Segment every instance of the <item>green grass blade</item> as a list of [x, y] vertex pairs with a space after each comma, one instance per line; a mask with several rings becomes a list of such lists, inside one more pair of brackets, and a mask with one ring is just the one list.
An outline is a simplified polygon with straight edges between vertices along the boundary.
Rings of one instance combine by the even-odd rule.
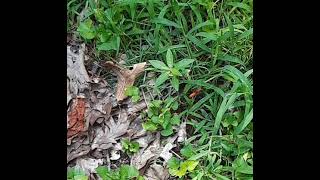
[[247, 126], [251, 121], [253, 118], [253, 107], [248, 114], [249, 115], [245, 116], [244, 120], [238, 125], [234, 132], [235, 135], [237, 135], [241, 133]]

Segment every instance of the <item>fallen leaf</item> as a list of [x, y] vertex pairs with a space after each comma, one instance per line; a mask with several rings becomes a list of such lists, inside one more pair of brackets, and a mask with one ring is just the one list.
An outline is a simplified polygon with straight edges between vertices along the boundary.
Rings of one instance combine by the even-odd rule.
[[185, 141], [187, 137], [186, 128], [186, 122], [182, 122], [180, 126], [179, 127], [177, 135], [178, 134], [177, 142], [178, 142], [180, 143]]
[[150, 147], [140, 149], [140, 151], [132, 156], [131, 160], [131, 164], [137, 168], [139, 170], [145, 166], [148, 161], [154, 158], [159, 154], [160, 142], [160, 135], [161, 134], [157, 133], [156, 138], [153, 142], [153, 143], [148, 146]]
[[90, 175], [92, 173], [96, 173], [96, 170], [95, 169], [99, 166], [103, 164], [103, 160], [101, 159], [84, 158], [82, 159], [77, 159], [76, 164], [76, 168], [78, 168], [85, 172], [86, 175]]
[[145, 174], [145, 180], [165, 180], [169, 179], [169, 173], [167, 169], [162, 166], [158, 164], [152, 164], [147, 170]]
[[146, 63], [146, 62], [135, 64], [133, 65], [133, 69], [131, 70], [129, 70], [120, 66], [116, 64], [111, 61], [107, 61], [104, 65], [106, 68], [111, 70], [115, 72], [117, 76], [118, 81], [117, 84], [116, 97], [117, 101], [121, 101], [125, 99], [127, 97], [125, 94], [125, 92], [126, 88], [133, 85], [135, 80], [144, 70]]
[[117, 150], [111, 150], [110, 154], [111, 156], [110, 155], [110, 160], [115, 160], [113, 161], [120, 159], [121, 156], [119, 151]]
[[102, 129], [97, 129], [98, 132], [97, 133], [95, 139], [94, 138], [91, 148], [92, 146], [92, 149], [98, 148], [101, 149], [108, 149], [113, 146], [111, 145], [118, 142], [115, 141], [117, 140], [123, 135], [126, 133], [130, 123], [131, 122], [126, 119], [128, 118], [127, 114], [125, 110], [122, 110], [116, 123], [112, 117], [110, 117], [106, 127], [105, 127], [103, 132]]
[[88, 83], [90, 80], [88, 74], [84, 65], [84, 57], [85, 45], [83, 44], [79, 47], [78, 53], [72, 52], [71, 47], [72, 46], [67, 46], [67, 76], [70, 81], [69, 87], [70, 93], [74, 95], [78, 95], [79, 93], [84, 92], [84, 90], [89, 88], [89, 84]]
[[170, 142], [166, 144], [164, 148], [163, 147], [161, 154], [160, 152], [160, 157], [162, 157], [166, 163], [172, 156], [172, 153], [168, 152], [173, 148], [177, 146], [175, 145]]
[[67, 137], [69, 138], [78, 134], [79, 132], [84, 131], [85, 125], [85, 118], [84, 120], [85, 112], [85, 100], [82, 98], [77, 98], [73, 100], [73, 105], [72, 103], [71, 109], [68, 113], [68, 128]]

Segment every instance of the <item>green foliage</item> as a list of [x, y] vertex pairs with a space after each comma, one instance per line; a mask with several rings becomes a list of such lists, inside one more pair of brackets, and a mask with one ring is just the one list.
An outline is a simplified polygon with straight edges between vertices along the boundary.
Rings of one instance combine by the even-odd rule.
[[128, 87], [127, 87], [125, 91], [125, 95], [131, 97], [132, 101], [135, 102], [139, 101], [140, 99], [140, 93], [139, 88], [138, 88], [134, 86], [130, 86]]
[[80, 169], [74, 168], [70, 168], [72, 169], [68, 169], [67, 175], [67, 179], [70, 180], [88, 180], [88, 176], [86, 176], [84, 172]]
[[138, 152], [138, 151], [140, 147], [138, 142], [132, 141], [127, 140], [129, 139], [125, 139], [121, 141], [122, 147], [127, 154], [131, 155], [137, 152]]
[[[179, 87], [180, 83], [179, 81], [179, 77], [186, 75], [187, 69], [194, 61], [194, 59], [184, 59], [174, 64], [174, 60], [172, 52], [169, 48], [166, 54], [166, 64], [158, 60], [149, 60], [150, 64], [158, 71], [162, 74], [157, 78], [155, 83], [156, 87], [158, 87], [168, 80], [170, 79], [171, 83], [171, 84], [176, 91], [179, 91]], [[150, 68], [150, 70], [155, 70], [152, 68]]]
[[169, 173], [174, 176], [178, 176], [180, 178], [186, 175], [188, 171], [189, 172], [192, 172], [198, 164], [200, 162], [191, 160], [181, 161], [174, 157], [173, 157], [167, 162], [169, 169]]
[[[230, 179], [252, 179], [253, 133], [253, 66], [253, 0], [236, 0], [214, 1], [209, 0], [179, 1], [171, 0], [167, 1], [151, 0], [92, 1], [68, 0], [67, 6], [68, 12], [68, 33], [74, 33], [80, 36], [85, 42], [93, 47], [93, 58], [97, 60], [118, 59], [118, 52], [125, 53], [128, 57], [125, 64], [130, 65], [147, 61], [151, 66], [147, 69], [156, 73], [155, 81], [157, 94], [153, 99], [167, 99], [163, 101], [155, 100], [150, 104], [143, 127], [150, 131], [161, 131], [162, 135], [169, 136], [174, 133], [173, 126], [178, 125], [181, 119], [187, 119], [189, 137], [180, 151], [181, 156], [188, 161], [194, 161], [199, 162], [191, 172], [181, 167], [181, 160], [176, 167], [172, 164], [171, 173], [182, 176], [187, 176], [193, 180]], [[153, 86], [146, 84], [147, 77], [136, 82], [141, 91], [147, 92], [152, 90]], [[201, 94], [193, 98], [188, 97], [194, 90], [201, 88]], [[135, 93], [131, 100], [138, 99], [139, 93]], [[169, 107], [167, 103], [169, 98], [174, 99]], [[130, 90], [129, 94], [136, 90]]]
[[143, 177], [139, 175], [139, 172], [135, 167], [127, 165], [122, 165], [119, 169], [115, 170], [109, 170], [105, 167], [103, 166], [99, 166], [96, 170], [97, 173], [102, 180], [125, 180], [136, 179], [141, 180], [145, 179]]
[[180, 116], [176, 114], [172, 114], [172, 111], [177, 110], [178, 106], [178, 103], [174, 98], [170, 97], [164, 101], [156, 100], [150, 103], [147, 115], [147, 120], [146, 122], [142, 124], [143, 128], [148, 131], [152, 131], [161, 130], [161, 135], [164, 136], [169, 136], [173, 134], [174, 133], [173, 128], [173, 126], [181, 124], [180, 123]]

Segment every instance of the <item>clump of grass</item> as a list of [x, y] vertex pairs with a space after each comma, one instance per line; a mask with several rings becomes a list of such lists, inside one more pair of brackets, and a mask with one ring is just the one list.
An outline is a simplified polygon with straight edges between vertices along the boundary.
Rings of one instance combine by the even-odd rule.
[[[183, 59], [194, 59], [185, 70], [188, 76], [181, 76], [171, 70], [162, 68], [159, 73], [157, 69], [148, 69], [158, 76], [166, 72], [169, 77], [158, 80], [158, 99], [166, 100], [169, 96], [180, 102], [179, 117], [186, 120], [192, 131], [188, 132], [189, 139], [184, 143], [186, 147], [193, 147], [187, 151], [190, 156], [183, 156], [185, 161], [191, 160], [199, 163], [192, 171], [183, 175], [197, 180], [218, 179], [252, 179], [253, 155], [252, 149], [253, 145], [252, 121], [253, 117], [253, 103], [252, 99], [253, 93], [252, 83], [253, 44], [252, 40], [253, 26], [252, 0], [225, 0], [221, 1], [201, 0], [188, 1], [184, 0], [170, 0], [166, 1], [156, 0], [122, 0], [112, 1], [108, 0], [98, 1], [88, 0], [84, 1], [72, 0], [68, 2], [68, 30], [78, 34], [87, 44], [91, 44], [95, 49], [96, 59], [118, 59], [119, 55], [123, 53], [127, 55], [126, 65], [130, 66], [136, 63], [147, 61], [151, 68], [163, 64], [170, 69], [170, 63], [175, 63]], [[197, 89], [201, 89], [201, 93], [193, 98], [188, 97]], [[147, 90], [144, 81], [140, 80], [141, 90]], [[166, 52], [172, 52], [171, 56]], [[155, 129], [161, 131], [161, 127]]]

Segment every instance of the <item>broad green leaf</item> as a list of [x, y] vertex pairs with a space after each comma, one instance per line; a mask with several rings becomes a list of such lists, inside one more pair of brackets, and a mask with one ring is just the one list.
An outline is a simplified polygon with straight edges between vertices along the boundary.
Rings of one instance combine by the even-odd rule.
[[128, 149], [129, 147], [129, 143], [130, 143], [128, 139], [125, 139], [121, 141], [122, 146], [124, 149]]
[[138, 102], [140, 100], [140, 96], [136, 95], [135, 95], [131, 97], [133, 103], [134, 102]]
[[170, 68], [174, 67], [173, 66], [173, 55], [170, 49], [167, 50], [166, 58], [167, 64], [169, 67]]
[[75, 175], [73, 179], [76, 180], [88, 180], [88, 177], [84, 175], [76, 175], [76, 177]]
[[179, 81], [177, 77], [173, 76], [171, 80], [171, 83], [175, 90], [178, 91], [179, 91]]
[[158, 87], [163, 84], [167, 79], [168, 81], [169, 76], [168, 73], [164, 72], [156, 79], [155, 86]]
[[169, 124], [168, 124], [167, 128], [161, 131], [161, 135], [164, 136], [171, 136], [169, 135], [173, 134], [173, 130], [171, 125]]
[[157, 125], [150, 121], [146, 121], [148, 122], [143, 123], [142, 126], [145, 130], [149, 131], [153, 131], [157, 130]]
[[182, 28], [180, 25], [172, 21], [165, 18], [154, 18], [152, 21], [153, 23], [166, 25], [167, 26], [172, 26], [178, 28]]
[[180, 152], [182, 155], [183, 156], [186, 158], [189, 158], [193, 156], [194, 154], [192, 146], [190, 144], [188, 145], [183, 147], [180, 151]]
[[187, 169], [186, 168], [184, 169], [169, 169], [169, 173], [173, 176], [178, 176], [180, 178], [186, 174]]
[[93, 39], [96, 35], [96, 31], [94, 26], [93, 25], [93, 21], [90, 19], [88, 19], [83, 22], [81, 22], [77, 30], [83, 38], [88, 39]]
[[149, 60], [150, 63], [154, 68], [164, 70], [169, 70], [169, 69], [163, 62], [156, 60]]
[[126, 88], [125, 93], [126, 96], [130, 96], [139, 95], [139, 88], [134, 86], [130, 86]]
[[175, 111], [178, 109], [179, 105], [178, 101], [174, 101], [171, 107], [171, 108]]
[[198, 164], [200, 162], [198, 161], [188, 160], [182, 163], [181, 164], [181, 169], [187, 168], [186, 169], [190, 172], [192, 172]]
[[121, 37], [117, 36], [112, 38], [107, 42], [103, 43], [97, 46], [97, 49], [100, 51], [105, 51], [114, 50], [118, 51], [120, 46], [120, 38]]
[[169, 159], [167, 163], [168, 167], [172, 169], [178, 169], [180, 164], [179, 158], [178, 160], [176, 157], [173, 157]]
[[180, 124], [180, 116], [178, 115], [174, 115], [171, 120], [171, 124], [173, 125], [177, 125]]
[[175, 64], [174, 67], [178, 69], [183, 69], [187, 67], [196, 60], [193, 59], [184, 59], [180, 61]]
[[127, 165], [122, 165], [120, 168], [119, 174], [120, 174], [121, 179], [125, 180], [130, 179], [136, 177], [140, 176], [139, 175], [139, 172], [135, 167]]
[[108, 180], [107, 179], [109, 175], [109, 171], [106, 167], [102, 166], [98, 166], [100, 167], [96, 168], [96, 171], [97, 173], [100, 177], [101, 178], [104, 180]]
[[182, 75], [178, 69], [174, 68], [172, 68], [171, 71], [172, 75], [175, 76], [182, 76]]

